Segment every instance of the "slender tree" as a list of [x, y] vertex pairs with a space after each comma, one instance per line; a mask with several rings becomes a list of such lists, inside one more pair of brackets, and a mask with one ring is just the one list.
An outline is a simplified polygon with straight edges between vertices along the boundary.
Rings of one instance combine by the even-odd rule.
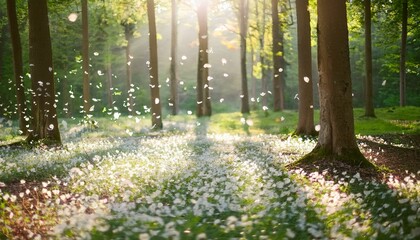
[[149, 27], [149, 38], [150, 60], [150, 64], [149, 68], [150, 74], [151, 101], [152, 125], [153, 129], [162, 129], [163, 125], [162, 123], [162, 119], [160, 95], [159, 85], [158, 70], [158, 61], [157, 40], [157, 36], [155, 16], [155, 9], [154, 0], [147, 0], [147, 11]]
[[248, 20], [249, 4], [248, 0], [239, 0], [239, 15], [240, 37], [240, 54], [241, 76], [241, 87], [242, 91], [241, 98], [241, 113], [250, 113], [249, 98], [248, 88], [247, 67], [247, 62], [246, 58], [247, 50], [247, 43], [246, 39], [247, 39]]
[[28, 0], [29, 30], [29, 55], [31, 79], [32, 99], [32, 123], [27, 140], [30, 144], [41, 139], [46, 145], [61, 144], [61, 139], [58, 124], [56, 108], [53, 71], [51, 41], [49, 27], [47, 0]]
[[262, 9], [260, 10], [258, 2], [257, 2], [255, 7], [257, 23], [258, 39], [260, 51], [259, 52], [259, 60], [261, 68], [261, 88], [262, 92], [261, 96], [263, 108], [263, 111], [268, 115], [267, 109], [268, 103], [267, 99], [268, 93], [268, 69], [266, 65], [267, 63], [265, 51], [265, 44], [266, 22], [266, 16], [265, 12], [267, 7], [266, 0], [262, 0]]
[[273, 56], [273, 85], [274, 111], [280, 111], [284, 109], [284, 85], [283, 73], [284, 69], [283, 62], [282, 57], [283, 59], [283, 46], [282, 41], [283, 35], [281, 29], [281, 25], [279, 17], [279, 10], [278, 8], [279, 4], [279, 0], [271, 0], [272, 8], [272, 38], [273, 44], [272, 48]]
[[23, 136], [28, 134], [29, 121], [27, 119], [26, 114], [27, 108], [26, 108], [24, 87], [23, 76], [23, 69], [22, 52], [21, 41], [18, 26], [16, 10], [16, 0], [7, 0], [7, 9], [11, 38], [12, 42], [13, 58], [14, 77], [16, 88], [17, 110], [19, 117], [19, 128]]
[[178, 85], [177, 66], [176, 61], [177, 63], [177, 45], [178, 39], [177, 41], [178, 35], [178, 18], [177, 1], [179, 0], [172, 0], [171, 13], [171, 57], [170, 72], [171, 94], [171, 98], [170, 102], [172, 109], [172, 115], [177, 115], [179, 110], [179, 102]]
[[134, 23], [127, 20], [122, 21], [122, 26], [124, 27], [124, 31], [126, 43], [127, 44], [125, 49], [126, 57], [126, 74], [127, 96], [127, 108], [129, 113], [132, 113], [134, 108], [134, 104], [133, 93], [132, 89], [135, 89], [133, 88], [132, 77], [132, 70], [131, 63], [133, 57], [132, 56], [131, 50], [132, 40], [134, 36], [135, 25]]
[[207, 116], [211, 116], [212, 113], [211, 108], [211, 104], [209, 90], [209, 69], [210, 67], [208, 55], [208, 27], [207, 18], [208, 4], [208, 0], [200, 0], [198, 7], [197, 12], [199, 31], [198, 37], [199, 45], [198, 60], [197, 83], [196, 89], [197, 91], [197, 100], [196, 113], [197, 117]]
[[354, 130], [354, 125], [352, 101], [352, 86], [350, 68], [348, 35], [346, 11], [346, 0], [318, 0], [317, 8], [318, 14], [318, 68], [320, 76], [319, 82], [320, 104], [320, 129], [318, 142], [313, 151], [304, 157], [302, 161], [308, 161], [327, 158], [344, 162], [353, 165], [363, 167], [372, 167], [373, 165], [363, 157], [357, 145]]
[[83, 67], [82, 65], [83, 71], [83, 109], [85, 114], [89, 113], [90, 105], [90, 92], [89, 65], [89, 30], [88, 21], [89, 23], [88, 16], [88, 1], [86, 0], [82, 0], [82, 28], [83, 36], [82, 51]]
[[107, 85], [106, 83], [107, 89], [107, 104], [110, 109], [113, 105], [114, 100], [113, 99], [113, 90], [112, 92], [113, 87], [112, 70], [112, 64], [113, 63], [109, 62], [105, 64], [106, 69], [106, 73]]
[[403, 106], [402, 107], [406, 105], [406, 68], [407, 36], [408, 14], [408, 0], [402, 0], [402, 21], [401, 42], [400, 63], [400, 106]]
[[308, 0], [298, 0], [296, 3], [297, 23], [298, 45], [298, 85], [299, 107], [299, 116], [298, 125], [295, 134], [302, 135], [314, 135], [316, 132], [314, 126], [313, 94], [312, 64], [311, 43], [310, 15], [308, 8], [309, 7]]
[[365, 117], [375, 117], [373, 101], [373, 90], [372, 67], [372, 48], [371, 25], [371, 0], [364, 0], [364, 4], [365, 20], [364, 22], [365, 26], [365, 79]]

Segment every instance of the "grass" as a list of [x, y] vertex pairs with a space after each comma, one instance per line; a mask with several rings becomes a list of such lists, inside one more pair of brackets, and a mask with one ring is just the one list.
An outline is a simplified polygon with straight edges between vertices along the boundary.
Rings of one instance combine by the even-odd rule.
[[[105, 118], [96, 119], [98, 127], [77, 124], [78, 120], [66, 120], [60, 124], [65, 147], [61, 149], [1, 149], [0, 154], [0, 238], [113, 239], [357, 239], [414, 239], [420, 236], [419, 220], [420, 192], [419, 173], [408, 173], [404, 179], [396, 179], [391, 176], [384, 182], [366, 181], [357, 174], [353, 175], [346, 172], [318, 173], [308, 173], [301, 170], [288, 170], [285, 166], [297, 160], [315, 146], [315, 141], [290, 136], [294, 129], [298, 115], [291, 110], [279, 113], [271, 113], [265, 118], [263, 112], [255, 112], [247, 116], [237, 113], [216, 114], [210, 118], [197, 120], [191, 115], [168, 117], [164, 120], [165, 131], [153, 132], [148, 129], [151, 120], [122, 117], [115, 122]], [[419, 108], [402, 109], [396, 108], [393, 113], [384, 108], [376, 111], [378, 119], [359, 118], [363, 112], [355, 109], [357, 132], [363, 134], [418, 133]], [[10, 135], [1, 139], [2, 143], [13, 141], [13, 126], [4, 125], [1, 136]]]

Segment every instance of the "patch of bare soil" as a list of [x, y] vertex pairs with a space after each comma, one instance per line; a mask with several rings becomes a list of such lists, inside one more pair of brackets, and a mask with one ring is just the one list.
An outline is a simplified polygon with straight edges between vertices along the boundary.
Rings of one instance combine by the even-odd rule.
[[293, 167], [296, 168], [300, 168], [308, 173], [316, 171], [319, 172], [328, 171], [328, 175], [332, 176], [337, 174], [344, 173], [351, 175], [360, 174], [361, 177], [367, 180], [373, 180], [382, 181], [387, 179], [391, 174], [396, 179], [403, 179], [411, 174], [413, 176], [418, 180], [420, 180], [420, 135], [387, 134], [389, 135], [371, 136], [367, 136], [361, 137], [357, 140], [362, 153], [366, 158], [377, 166], [379, 170], [355, 167], [341, 162], [330, 159], [319, 159], [309, 164], [304, 163]]
[[370, 137], [365, 137], [358, 140], [364, 156], [379, 167], [384, 168], [389, 171], [389, 173], [401, 179], [410, 174], [414, 174], [418, 180], [420, 177], [420, 135], [387, 134], [389, 135], [385, 135]]

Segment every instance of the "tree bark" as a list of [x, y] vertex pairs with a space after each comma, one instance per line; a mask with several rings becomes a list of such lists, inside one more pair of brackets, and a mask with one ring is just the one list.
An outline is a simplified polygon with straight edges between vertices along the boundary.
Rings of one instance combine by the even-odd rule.
[[365, 16], [365, 76], [365, 115], [367, 117], [375, 117], [373, 101], [373, 89], [372, 66], [372, 51], [371, 28], [371, 0], [364, 0]]
[[132, 76], [131, 63], [132, 59], [131, 50], [131, 42], [134, 34], [134, 30], [135, 26], [134, 23], [125, 22], [121, 25], [123, 25], [125, 34], [125, 38], [127, 42], [126, 51], [126, 71], [127, 99], [127, 109], [130, 115], [133, 112], [134, 108], [133, 91]]
[[283, 75], [284, 67], [282, 63], [283, 50], [282, 41], [282, 35], [280, 22], [279, 17], [279, 12], [278, 8], [279, 0], [271, 0], [272, 6], [272, 38], [273, 44], [272, 48], [273, 56], [273, 87], [274, 111], [280, 111], [284, 109], [284, 88], [283, 90], [284, 85], [283, 80], [284, 82]]
[[58, 124], [55, 99], [55, 93], [53, 73], [51, 41], [49, 29], [48, 13], [47, 4], [47, 0], [28, 0], [29, 30], [29, 53], [31, 80], [32, 98], [32, 125], [27, 140], [31, 145], [35, 141], [42, 140], [47, 145], [61, 144], [61, 139]]
[[177, 47], [178, 39], [177, 41], [178, 35], [178, 19], [177, 0], [172, 0], [171, 13], [172, 14], [171, 19], [171, 55], [170, 74], [171, 94], [171, 98], [170, 102], [172, 110], [172, 115], [177, 115], [179, 111], [179, 100], [178, 87], [177, 64]]
[[241, 87], [242, 91], [241, 98], [241, 113], [250, 113], [249, 99], [248, 86], [247, 69], [246, 65], [247, 43], [246, 44], [248, 21], [248, 0], [240, 0], [239, 4], [239, 14], [240, 36], [240, 53], [241, 75]]
[[154, 0], [147, 0], [147, 11], [149, 26], [149, 37], [150, 59], [150, 65], [149, 69], [150, 75], [151, 100], [152, 125], [152, 128], [158, 130], [163, 128], [162, 120], [161, 106], [159, 85], [158, 70], [158, 60], [157, 41], [157, 37], [155, 17], [155, 13]]
[[113, 90], [112, 92], [113, 87], [112, 70], [112, 64], [110, 63], [106, 63], [107, 82], [107, 104], [109, 108], [113, 107]]
[[298, 45], [298, 87], [299, 105], [298, 109], [299, 115], [298, 125], [295, 134], [300, 135], [315, 135], [316, 133], [314, 126], [313, 94], [312, 64], [311, 43], [310, 15], [308, 8], [309, 7], [308, 0], [296, 0], [297, 25]]
[[[265, 15], [266, 8], [266, 0], [262, 0], [262, 9], [260, 13], [259, 8], [257, 3], [256, 5], [256, 18], [258, 19], [257, 23], [257, 27], [259, 34], [259, 39], [258, 37], [260, 51], [259, 54], [259, 59], [261, 67], [261, 92], [262, 92], [261, 96], [261, 100], [263, 108], [263, 110], [267, 115], [268, 103], [267, 99], [268, 93], [268, 83], [267, 85], [268, 79], [267, 81], [268, 76], [266, 63], [265, 46], [265, 42], [266, 14]], [[259, 19], [262, 18], [262, 20], [260, 24]]]
[[354, 125], [352, 101], [352, 86], [350, 68], [348, 35], [345, 0], [319, 0], [317, 8], [318, 12], [318, 68], [320, 76], [319, 82], [320, 104], [320, 122], [321, 128], [319, 134], [318, 142], [315, 148], [305, 159], [328, 157], [344, 162], [351, 165], [367, 167], [374, 166], [364, 158], [357, 145], [354, 130]]
[[90, 107], [90, 90], [89, 67], [89, 40], [88, 17], [88, 4], [87, 0], [82, 0], [82, 18], [83, 40], [82, 48], [83, 67], [82, 65], [83, 71], [83, 106], [84, 114], [88, 114]]
[[12, 43], [13, 57], [14, 77], [16, 88], [17, 108], [19, 119], [19, 128], [23, 136], [28, 134], [29, 121], [25, 119], [27, 119], [26, 114], [27, 108], [26, 108], [24, 87], [23, 76], [23, 68], [22, 51], [21, 42], [18, 25], [16, 11], [16, 4], [15, 0], [7, 0], [7, 8], [9, 24], [10, 31]]
[[402, 23], [401, 42], [400, 63], [400, 106], [403, 107], [406, 105], [406, 61], [407, 35], [408, 9], [408, 5], [407, 0], [403, 0], [402, 3]]
[[199, 31], [198, 37], [199, 43], [198, 63], [197, 80], [197, 84], [196, 88], [197, 92], [197, 96], [196, 117], [211, 116], [212, 113], [209, 89], [209, 69], [210, 67], [208, 55], [208, 31], [207, 18], [208, 0], [203, 0], [199, 2], [197, 12]]

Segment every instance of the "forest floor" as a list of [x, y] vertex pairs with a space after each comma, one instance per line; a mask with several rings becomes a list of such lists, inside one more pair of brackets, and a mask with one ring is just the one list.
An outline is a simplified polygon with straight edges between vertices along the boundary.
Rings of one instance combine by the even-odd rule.
[[386, 135], [370, 136], [359, 136], [358, 143], [363, 155], [371, 162], [375, 164], [379, 170], [363, 169], [334, 161], [325, 161], [321, 159], [316, 162], [315, 166], [310, 164], [299, 165], [300, 168], [304, 168], [307, 172], [318, 171], [322, 172], [325, 169], [335, 169], [341, 171], [346, 171], [354, 174], [358, 172], [362, 174], [362, 177], [383, 181], [391, 176], [401, 180], [409, 174], [413, 173], [417, 180], [420, 180], [420, 134], [384, 134]]
[[378, 167], [387, 167], [384, 170], [388, 171], [395, 176], [398, 176], [401, 180], [408, 172], [413, 173], [417, 173], [418, 178], [420, 175], [420, 134], [414, 134], [410, 135], [404, 134], [387, 134], [374, 137], [365, 137], [359, 140], [360, 144], [364, 150], [364, 156], [375, 163]]
[[[272, 134], [268, 132], [253, 132], [258, 126], [257, 118], [246, 127], [241, 117], [238, 126], [230, 120], [221, 121], [215, 116], [212, 121], [217, 120], [217, 127], [206, 121], [178, 120], [165, 123], [167, 130], [160, 132], [150, 131], [129, 119], [121, 119], [117, 121], [99, 121], [98, 128], [74, 123], [61, 123], [64, 146], [60, 148], [23, 148], [5, 147], [0, 149], [0, 239], [235, 239], [354, 239], [358, 238], [417, 239], [420, 235], [420, 133], [383, 133], [357, 136], [359, 146], [364, 156], [379, 167], [379, 172], [368, 171], [334, 162], [320, 161], [318, 165], [294, 169], [287, 166], [312, 150], [316, 143], [314, 139], [304, 139], [285, 134]], [[272, 123], [286, 122], [290, 115], [283, 122], [274, 115]], [[230, 131], [213, 131], [222, 125]]]

